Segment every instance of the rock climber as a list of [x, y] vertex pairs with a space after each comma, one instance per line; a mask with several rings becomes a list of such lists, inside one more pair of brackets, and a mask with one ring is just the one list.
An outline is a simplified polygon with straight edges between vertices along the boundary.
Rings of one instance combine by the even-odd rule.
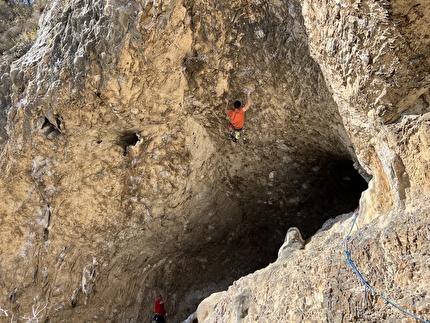
[[247, 91], [247, 101], [246, 105], [242, 108], [241, 105], [242, 105], [240, 101], [236, 100], [233, 105], [233, 110], [229, 109], [228, 104], [230, 100], [226, 99], [226, 106], [225, 111], [229, 119], [228, 129], [231, 135], [231, 139], [236, 143], [242, 136], [242, 129], [244, 125], [245, 119], [245, 112], [251, 107], [252, 101], [250, 95], [250, 91]]
[[159, 294], [155, 302], [155, 309], [154, 307], [155, 313], [153, 321], [155, 323], [166, 323], [166, 321], [165, 317], [167, 317], [167, 313], [165, 309], [164, 303], [165, 303], [163, 298], [161, 294]]

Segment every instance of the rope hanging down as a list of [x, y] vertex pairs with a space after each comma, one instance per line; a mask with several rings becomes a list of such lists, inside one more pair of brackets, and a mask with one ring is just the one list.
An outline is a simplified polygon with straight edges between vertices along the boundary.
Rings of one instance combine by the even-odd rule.
[[344, 240], [344, 250], [346, 255], [346, 259], [348, 263], [352, 269], [364, 285], [364, 293], [365, 293], [364, 297], [366, 298], [366, 290], [368, 289], [384, 300], [388, 303], [404, 313], [421, 322], [426, 323], [430, 323], [429, 321], [420, 318], [402, 308], [375, 290], [363, 277], [356, 267], [351, 259], [349, 250], [348, 249], [347, 242], [350, 237], [352, 230], [355, 225], [358, 216], [360, 212], [356, 211], [354, 217], [352, 225], [347, 235]]

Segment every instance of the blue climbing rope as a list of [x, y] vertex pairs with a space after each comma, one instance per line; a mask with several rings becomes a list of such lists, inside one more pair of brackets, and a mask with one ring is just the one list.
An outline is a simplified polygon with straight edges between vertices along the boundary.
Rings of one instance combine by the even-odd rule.
[[352, 225], [347, 235], [344, 240], [344, 250], [346, 255], [346, 259], [348, 263], [352, 269], [364, 285], [364, 297], [366, 300], [366, 290], [368, 289], [380, 297], [388, 303], [404, 313], [421, 322], [426, 323], [430, 323], [429, 321], [420, 318], [402, 308], [374, 289], [363, 277], [357, 268], [352, 261], [350, 252], [348, 249], [347, 243], [357, 219], [359, 212], [355, 211], [354, 217]]

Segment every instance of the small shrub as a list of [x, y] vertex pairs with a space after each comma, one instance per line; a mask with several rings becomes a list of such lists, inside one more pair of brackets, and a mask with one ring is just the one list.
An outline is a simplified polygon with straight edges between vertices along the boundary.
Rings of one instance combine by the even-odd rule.
[[44, 4], [34, 2], [32, 3], [28, 0], [16, 0], [10, 1], [0, 0], [0, 65], [5, 58], [1, 57], [5, 54], [11, 55], [15, 58], [21, 57], [29, 49], [36, 38], [37, 34], [39, 17], [44, 8]]

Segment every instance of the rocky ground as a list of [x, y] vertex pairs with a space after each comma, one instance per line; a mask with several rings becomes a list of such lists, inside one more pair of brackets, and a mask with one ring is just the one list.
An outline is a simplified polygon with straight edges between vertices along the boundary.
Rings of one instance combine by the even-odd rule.
[[[429, 210], [427, 201], [411, 211], [402, 211], [382, 215], [368, 224], [355, 226], [349, 239], [345, 239], [353, 226], [355, 216], [352, 212], [328, 221], [312, 238], [306, 245], [304, 249], [291, 252], [288, 258], [277, 261], [266, 267], [236, 281], [226, 291], [213, 294], [200, 304], [197, 312], [198, 322], [255, 322], [276, 320], [280, 322], [410, 322], [427, 322], [429, 318], [429, 297], [427, 293], [429, 277], [429, 246], [430, 228], [428, 224]], [[354, 268], [348, 263], [345, 250], [349, 252]], [[362, 279], [368, 284], [365, 291]]]

